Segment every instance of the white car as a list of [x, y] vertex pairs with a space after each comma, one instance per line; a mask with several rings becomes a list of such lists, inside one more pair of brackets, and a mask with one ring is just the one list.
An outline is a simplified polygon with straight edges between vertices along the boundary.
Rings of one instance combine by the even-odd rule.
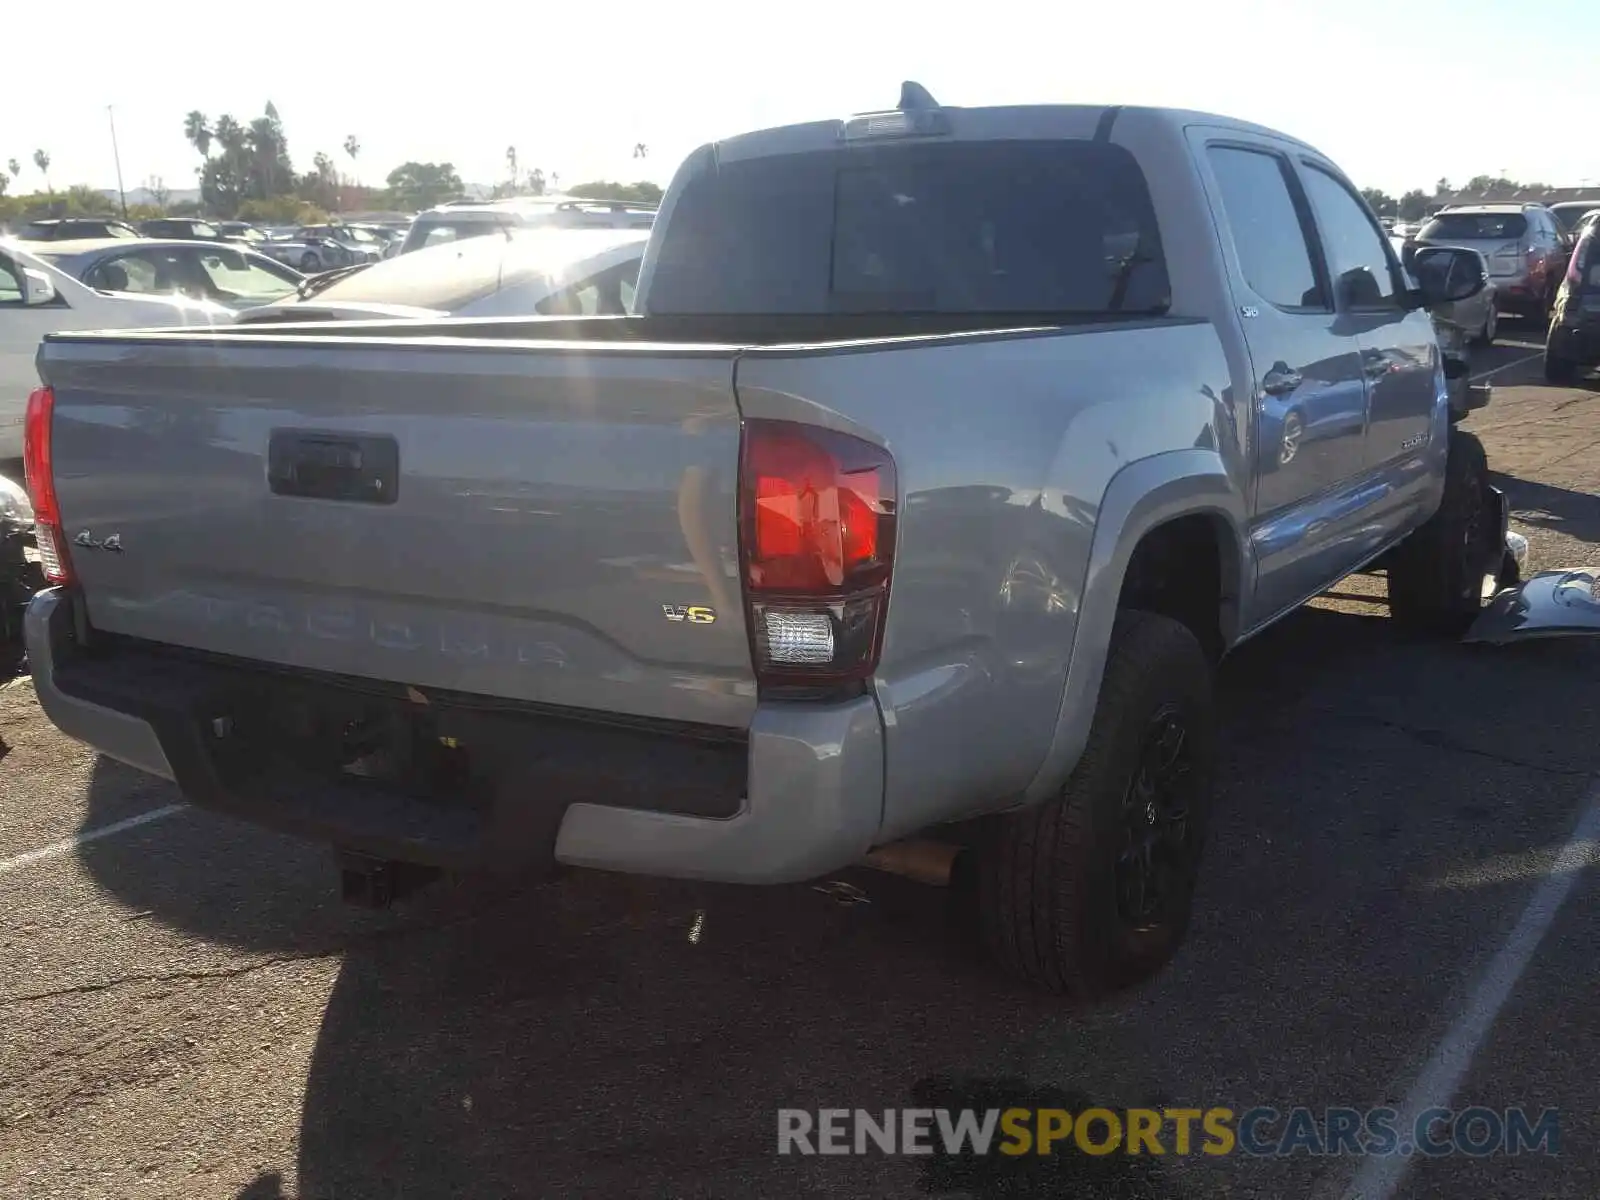
[[0, 464], [11, 464], [22, 457], [23, 424], [28, 394], [40, 383], [34, 360], [43, 335], [55, 331], [232, 324], [234, 313], [219, 304], [172, 296], [135, 295], [97, 290], [69, 276], [15, 240], [0, 240]]
[[642, 230], [582, 230], [552, 229], [513, 231], [436, 246], [328, 277], [325, 286], [313, 279], [303, 298], [290, 297], [239, 313], [238, 322], [358, 319], [620, 314], [631, 312], [634, 285], [650, 232]]

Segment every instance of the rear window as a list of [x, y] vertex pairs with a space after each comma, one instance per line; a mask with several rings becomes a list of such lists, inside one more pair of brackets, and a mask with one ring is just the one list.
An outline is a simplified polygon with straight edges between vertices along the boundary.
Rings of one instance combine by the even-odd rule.
[[1599, 206], [1564, 206], [1553, 209], [1553, 211], [1559, 223], [1563, 229], [1570, 232], [1576, 229], [1586, 215], [1596, 210]]
[[1081, 141], [874, 145], [721, 164], [689, 181], [666, 221], [648, 303], [652, 314], [857, 314], [883, 312], [1058, 316], [1165, 312], [1170, 302], [1166, 268], [1145, 180], [1131, 154], [1118, 146]]
[[1520, 213], [1447, 213], [1438, 216], [1424, 226], [1418, 236], [1423, 240], [1455, 239], [1470, 240], [1502, 240], [1522, 238], [1528, 230], [1527, 219]]

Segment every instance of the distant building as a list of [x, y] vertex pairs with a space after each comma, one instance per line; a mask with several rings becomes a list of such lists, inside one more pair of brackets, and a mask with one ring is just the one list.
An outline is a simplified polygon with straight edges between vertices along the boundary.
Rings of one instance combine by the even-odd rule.
[[1585, 187], [1563, 188], [1535, 191], [1523, 188], [1492, 187], [1481, 191], [1459, 191], [1435, 197], [1429, 202], [1430, 211], [1449, 205], [1497, 203], [1518, 203], [1551, 204], [1573, 201], [1593, 201], [1600, 205], [1600, 187]]

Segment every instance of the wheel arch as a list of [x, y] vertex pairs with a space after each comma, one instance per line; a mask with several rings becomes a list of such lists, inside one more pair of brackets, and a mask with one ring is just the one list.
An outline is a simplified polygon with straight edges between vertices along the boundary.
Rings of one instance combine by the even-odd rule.
[[1209, 616], [1194, 600], [1195, 593], [1179, 590], [1183, 603], [1163, 605], [1178, 610], [1165, 613], [1187, 623], [1213, 621], [1214, 637], [1196, 636], [1219, 658], [1239, 637], [1241, 600], [1254, 581], [1254, 566], [1249, 556], [1243, 490], [1215, 451], [1196, 448], [1164, 453], [1126, 465], [1112, 478], [1099, 508], [1061, 704], [1050, 748], [1024, 795], [1031, 804], [1053, 796], [1076, 764], [1088, 739], [1117, 613], [1127, 600], [1143, 600], [1147, 586], [1136, 573], [1129, 591], [1130, 567], [1140, 570], [1175, 544], [1196, 555], [1194, 562], [1205, 563], [1195, 546], [1209, 547], [1215, 571], [1201, 585], [1213, 584], [1215, 605]]

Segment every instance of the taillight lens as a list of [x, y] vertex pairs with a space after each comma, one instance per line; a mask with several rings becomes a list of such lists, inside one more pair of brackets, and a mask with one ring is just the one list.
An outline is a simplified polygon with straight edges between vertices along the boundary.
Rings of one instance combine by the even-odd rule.
[[43, 575], [51, 583], [64, 584], [73, 582], [73, 572], [65, 541], [53, 475], [52, 432], [54, 397], [53, 390], [46, 386], [31, 391], [27, 404], [24, 432], [24, 461], [25, 479], [34, 513], [36, 536]]
[[745, 422], [740, 484], [740, 553], [755, 667], [761, 684], [802, 686], [863, 679], [871, 674], [878, 662], [894, 553], [897, 483], [893, 460], [885, 449], [853, 436], [793, 422], [752, 419]]

